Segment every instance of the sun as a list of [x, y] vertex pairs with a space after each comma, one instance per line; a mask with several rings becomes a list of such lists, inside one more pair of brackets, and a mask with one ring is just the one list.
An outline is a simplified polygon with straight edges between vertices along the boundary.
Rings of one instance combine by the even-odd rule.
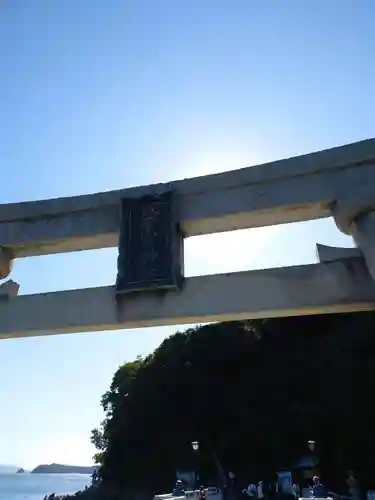
[[253, 155], [250, 156], [247, 151], [229, 150], [222, 150], [218, 149], [214, 151], [210, 151], [195, 155], [195, 157], [191, 157], [189, 163], [187, 157], [184, 161], [185, 166], [184, 171], [184, 178], [202, 176], [240, 169], [260, 163], [260, 159]]

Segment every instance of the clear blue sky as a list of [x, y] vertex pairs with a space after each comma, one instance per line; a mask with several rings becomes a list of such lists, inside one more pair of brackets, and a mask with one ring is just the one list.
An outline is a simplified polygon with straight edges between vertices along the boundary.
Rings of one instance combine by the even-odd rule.
[[[0, 0], [0, 144], [2, 203], [82, 194], [232, 169], [352, 142], [375, 135], [375, 33], [374, 29], [375, 3], [370, 0], [57, 0]], [[46, 460], [80, 464], [91, 463], [90, 429], [101, 421], [100, 395], [105, 391], [118, 364], [154, 349], [174, 328], [95, 333], [0, 341], [0, 463], [14, 463], [30, 467]], [[341, 235], [330, 220], [198, 238], [186, 242], [186, 262], [188, 275], [310, 262], [315, 260], [315, 242], [350, 246], [351, 240]], [[68, 255], [18, 260], [12, 277], [20, 282], [22, 294], [114, 283], [116, 270], [116, 249]]]

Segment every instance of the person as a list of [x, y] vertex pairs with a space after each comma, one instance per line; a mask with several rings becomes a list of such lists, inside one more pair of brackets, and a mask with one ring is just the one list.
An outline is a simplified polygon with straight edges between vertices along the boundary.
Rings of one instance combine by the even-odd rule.
[[266, 500], [270, 500], [271, 498], [270, 489], [270, 485], [269, 481], [264, 481], [262, 487], [263, 485], [263, 491], [264, 499]]
[[295, 483], [293, 483], [292, 488], [292, 495], [294, 496], [295, 500], [298, 500], [300, 497], [300, 488], [299, 484]]
[[351, 496], [353, 500], [361, 500], [361, 492], [359, 482], [355, 476], [354, 472], [353, 471], [349, 471], [349, 475], [347, 480], [346, 482], [348, 486], [350, 495]]
[[257, 495], [258, 499], [262, 500], [264, 499], [263, 482], [264, 481], [259, 481], [257, 488]]
[[250, 483], [248, 486], [247, 491], [248, 495], [253, 498], [257, 496], [257, 488], [255, 484], [254, 483]]
[[203, 487], [205, 486], [201, 486], [198, 493], [198, 500], [206, 500], [207, 496], [207, 490]]
[[328, 494], [328, 491], [326, 487], [320, 482], [320, 478], [318, 476], [314, 476], [313, 479], [313, 485], [311, 489], [311, 497], [314, 498], [327, 498]]
[[185, 496], [186, 494], [183, 483], [181, 480], [177, 480], [174, 488], [172, 491], [172, 496], [177, 496], [175, 497], [181, 496]]
[[243, 488], [241, 491], [242, 495], [242, 500], [249, 500], [249, 496], [248, 493], [247, 488]]

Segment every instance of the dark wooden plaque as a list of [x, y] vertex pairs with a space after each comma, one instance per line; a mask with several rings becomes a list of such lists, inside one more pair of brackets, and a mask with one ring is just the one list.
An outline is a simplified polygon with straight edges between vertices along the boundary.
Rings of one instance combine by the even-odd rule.
[[177, 223], [173, 203], [173, 193], [170, 191], [163, 194], [146, 196], [136, 199], [122, 199], [121, 204], [121, 223], [118, 247], [119, 252], [118, 259], [118, 271], [116, 283], [116, 292], [119, 294], [156, 289], [179, 289], [183, 279], [183, 238]]

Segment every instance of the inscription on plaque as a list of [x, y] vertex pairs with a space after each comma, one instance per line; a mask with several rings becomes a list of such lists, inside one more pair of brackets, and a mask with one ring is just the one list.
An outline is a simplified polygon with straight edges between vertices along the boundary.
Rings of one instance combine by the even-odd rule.
[[177, 289], [181, 286], [183, 278], [183, 238], [176, 221], [173, 200], [173, 193], [170, 191], [160, 195], [145, 196], [137, 199], [122, 199], [121, 204], [121, 222], [118, 248], [119, 252], [118, 259], [118, 271], [116, 283], [116, 290], [117, 294], [156, 289]]

